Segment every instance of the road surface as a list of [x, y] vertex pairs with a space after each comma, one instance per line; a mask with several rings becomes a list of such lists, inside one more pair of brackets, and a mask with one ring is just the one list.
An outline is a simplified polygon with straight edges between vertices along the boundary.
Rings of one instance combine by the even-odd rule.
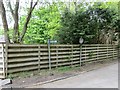
[[81, 74], [77, 76], [72, 77], [65, 79], [57, 81], [50, 83], [45, 84], [43, 85], [31, 86], [29, 87], [36, 88], [118, 88], [118, 64], [115, 64], [108, 66], [95, 70]]

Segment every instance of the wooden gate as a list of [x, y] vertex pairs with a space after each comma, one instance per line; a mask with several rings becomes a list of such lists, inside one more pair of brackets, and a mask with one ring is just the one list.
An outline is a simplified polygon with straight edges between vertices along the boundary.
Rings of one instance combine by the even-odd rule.
[[5, 78], [5, 63], [4, 60], [5, 62], [4, 53], [4, 45], [2, 44], [0, 44], [0, 79]]

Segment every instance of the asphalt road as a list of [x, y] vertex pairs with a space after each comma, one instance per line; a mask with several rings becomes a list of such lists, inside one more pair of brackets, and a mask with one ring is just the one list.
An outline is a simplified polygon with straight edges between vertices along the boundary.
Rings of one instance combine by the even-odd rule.
[[50, 83], [44, 84], [45, 85], [30, 86], [33, 88], [118, 88], [118, 64], [115, 64], [108, 66], [95, 70], [81, 74], [77, 76], [72, 77], [65, 79]]

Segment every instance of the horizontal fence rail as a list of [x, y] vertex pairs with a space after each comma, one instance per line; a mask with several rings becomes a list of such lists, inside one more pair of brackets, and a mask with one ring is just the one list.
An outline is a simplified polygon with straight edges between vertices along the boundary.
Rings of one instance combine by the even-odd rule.
[[[7, 67], [7, 73], [9, 74], [26, 71], [38, 70], [40, 71], [42, 69], [49, 69], [49, 67], [53, 68], [57, 67], [66, 66], [78, 66], [81, 64], [79, 63], [90, 62], [94, 62], [107, 60], [112, 59], [117, 59], [118, 54], [118, 50], [117, 50], [115, 45], [97, 44], [82, 45], [81, 56], [81, 62], [80, 59], [80, 45], [51, 45], [50, 48], [50, 63], [49, 61], [48, 46], [46, 45], [14, 45], [10, 44], [9, 46], [8, 44]], [[48, 65], [51, 64], [51, 66]]]

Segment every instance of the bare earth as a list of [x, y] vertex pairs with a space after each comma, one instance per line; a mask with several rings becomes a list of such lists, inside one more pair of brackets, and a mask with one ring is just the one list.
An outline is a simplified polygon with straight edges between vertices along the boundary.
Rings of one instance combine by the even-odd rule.
[[[49, 87], [49, 85], [52, 87], [63, 87], [67, 86], [69, 87], [73, 87], [72, 85], [69, 85], [69, 82], [70, 84], [72, 80], [75, 85], [76, 84], [74, 87], [81, 87], [86, 87], [86, 88], [90, 86], [93, 87], [97, 84], [92, 82], [95, 81], [98, 83], [102, 83], [102, 81], [105, 81], [104, 82], [109, 84], [110, 85], [108, 82], [111, 82], [112, 85], [109, 87], [115, 87], [119, 86], [117, 84], [118, 76], [117, 76], [118, 71], [117, 66], [118, 60], [104, 60], [104, 62], [99, 62], [88, 64], [87, 62], [85, 65], [80, 68], [79, 67], [64, 71], [64, 72], [62, 71], [52, 70], [52, 74], [48, 73], [50, 72], [45, 72], [49, 70], [47, 70], [44, 72], [42, 72], [38, 74], [37, 75], [33, 73], [32, 75], [31, 73], [31, 76], [23, 78], [24, 77], [18, 77], [13, 79], [12, 82], [14, 83], [7, 85], [1, 87], [4, 88], [16, 88], [29, 87], [42, 88], [40, 87], [44, 88]], [[79, 75], [72, 78], [74, 78], [73, 80], [71, 78], [63, 80], [58, 81], [50, 84], [40, 85], [38, 85], [39, 83], [51, 80], [62, 77], [66, 77], [66, 76], [68, 77], [72, 75], [76, 75], [77, 74], [79, 74]], [[64, 85], [60, 84], [60, 85], [56, 83], [60, 83], [58, 82], [63, 83], [64, 83]], [[83, 74], [80, 74], [78, 73], [82, 73], [80, 72], [87, 72]], [[98, 80], [103, 80], [101, 81], [97, 82]], [[78, 84], [77, 81], [75, 80], [79, 80]], [[87, 87], [85, 86], [83, 85], [88, 85]], [[111, 80], [112, 81], [107, 81], [107, 80]], [[84, 81], [86, 78], [86, 82]], [[108, 87], [107, 84], [106, 87]], [[100, 86], [102, 87], [101, 84]], [[88, 79], [88, 83], [87, 81]], [[95, 85], [93, 85], [94, 83]], [[57, 84], [54, 84], [55, 83]], [[55, 85], [52, 85], [53, 84]]]
[[31, 86], [29, 87], [36, 88], [118, 88], [118, 64], [112, 64], [114, 65], [107, 66], [100, 69], [95, 70], [85, 73], [81, 74], [77, 76], [72, 77], [65, 79], [50, 83], [45, 84], [43, 85]]

